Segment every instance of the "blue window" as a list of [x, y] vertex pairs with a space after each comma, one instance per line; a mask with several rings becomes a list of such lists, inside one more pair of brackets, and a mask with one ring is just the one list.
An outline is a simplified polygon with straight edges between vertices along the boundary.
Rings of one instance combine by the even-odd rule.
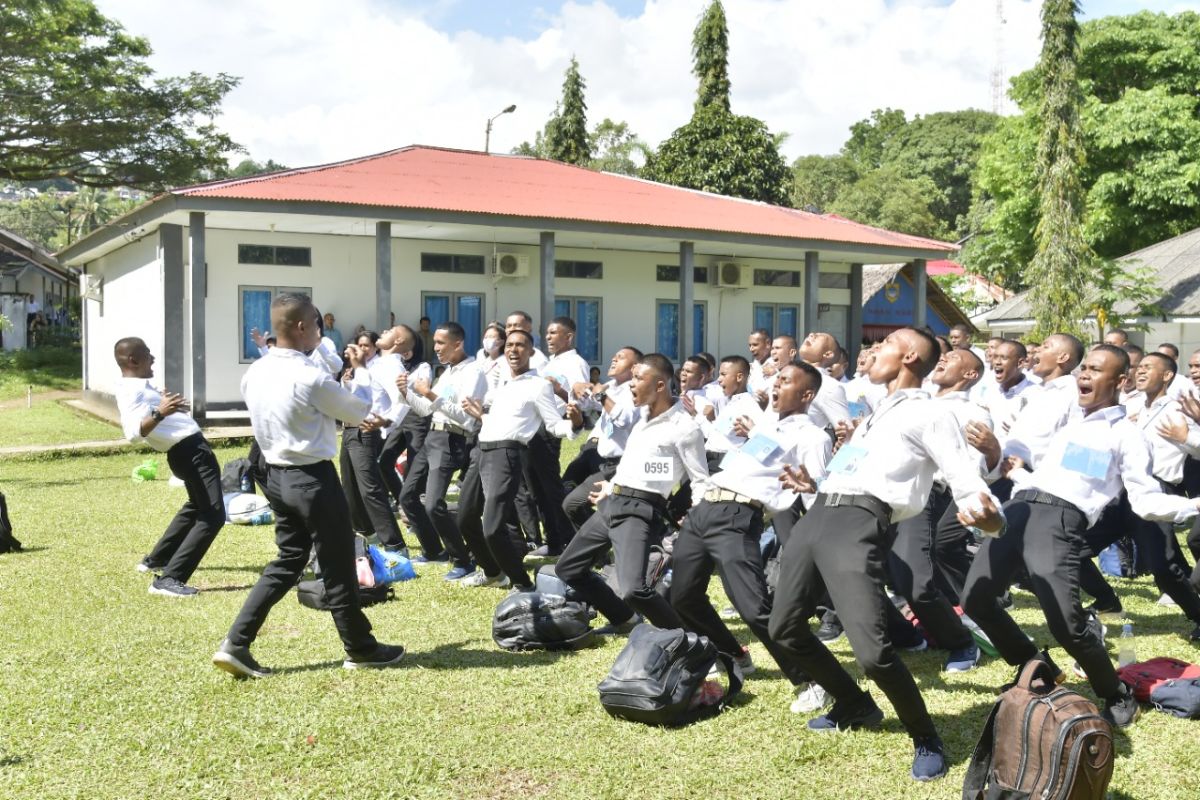
[[259, 358], [260, 354], [251, 334], [252, 329], [256, 329], [266, 335], [270, 335], [271, 320], [270, 315], [270, 306], [275, 297], [282, 293], [301, 293], [311, 295], [311, 289], [302, 287], [285, 287], [239, 286], [239, 363], [249, 363]]
[[602, 335], [602, 301], [597, 298], [559, 297], [555, 299], [554, 316], [568, 316], [576, 322], [576, 349], [580, 356], [590, 364], [599, 364]]
[[431, 330], [436, 330], [438, 326], [446, 322], [455, 322], [462, 326], [465, 333], [464, 348], [468, 355], [473, 355], [480, 346], [482, 339], [484, 304], [483, 295], [466, 293], [422, 293], [423, 316], [429, 317]]
[[693, 341], [689, 352], [682, 354], [678, 351], [679, 331], [678, 301], [659, 300], [656, 306], [656, 332], [655, 347], [657, 351], [678, 362], [687, 357], [705, 351], [706, 335], [706, 303], [702, 301], [695, 302], [693, 308]]
[[772, 337], [786, 335], [798, 337], [798, 322], [800, 318], [799, 306], [782, 304], [754, 303], [753, 310], [754, 327], [765, 329], [770, 332]]

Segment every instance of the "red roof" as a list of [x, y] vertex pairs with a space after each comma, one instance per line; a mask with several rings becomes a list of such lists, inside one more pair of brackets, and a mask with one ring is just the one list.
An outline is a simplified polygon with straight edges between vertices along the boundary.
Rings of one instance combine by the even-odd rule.
[[950, 252], [954, 245], [867, 226], [832, 215], [824, 215], [676, 187], [542, 159], [420, 146], [412, 146], [358, 159], [240, 179], [215, 182], [175, 190], [175, 194], [198, 197], [349, 204], [667, 228]]
[[927, 263], [926, 270], [928, 275], [942, 275], [947, 274], [960, 275], [964, 274], [965, 270], [963, 266], [953, 261], [947, 260], [932, 260]]

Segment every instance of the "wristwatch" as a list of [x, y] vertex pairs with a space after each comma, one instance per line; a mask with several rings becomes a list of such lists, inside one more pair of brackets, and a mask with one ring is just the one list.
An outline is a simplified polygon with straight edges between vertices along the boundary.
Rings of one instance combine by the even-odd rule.
[[598, 402], [602, 404], [607, 396], [607, 388], [605, 388], [593, 394], [593, 399]]
[[155, 407], [150, 413], [150, 415], [156, 422], [160, 422], [164, 419], [164, 415]]

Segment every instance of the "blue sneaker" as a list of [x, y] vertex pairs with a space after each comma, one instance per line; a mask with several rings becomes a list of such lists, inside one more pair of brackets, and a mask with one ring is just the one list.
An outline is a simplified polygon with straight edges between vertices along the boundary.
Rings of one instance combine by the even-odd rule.
[[943, 744], [939, 737], [935, 736], [914, 738], [915, 753], [911, 773], [913, 778], [919, 781], [931, 781], [943, 777], [947, 771]]
[[849, 703], [838, 702], [825, 714], [810, 720], [807, 724], [808, 729], [817, 732], [830, 732], [873, 728], [880, 725], [884, 717], [883, 713], [868, 693], [864, 693], [861, 698]]
[[977, 665], [980, 655], [979, 647], [973, 641], [966, 647], [952, 650], [949, 654], [944, 668], [946, 672], [963, 672], [971, 670]]
[[474, 573], [475, 569], [475, 565], [471, 564], [466, 566], [455, 566], [445, 574], [444, 579], [448, 581], [456, 581], [464, 578]]

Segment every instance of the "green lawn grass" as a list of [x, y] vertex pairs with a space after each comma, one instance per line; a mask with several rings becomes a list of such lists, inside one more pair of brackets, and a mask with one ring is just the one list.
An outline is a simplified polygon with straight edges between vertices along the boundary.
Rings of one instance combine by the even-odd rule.
[[[924, 786], [908, 778], [912, 747], [880, 693], [873, 692], [889, 715], [881, 731], [822, 736], [804, 731], [805, 718], [789, 713], [790, 687], [741, 624], [733, 626], [760, 664], [740, 701], [726, 714], [676, 731], [611, 720], [600, 708], [595, 691], [623, 644], [619, 639], [582, 652], [513, 654], [498, 650], [490, 640], [490, 613], [505, 593], [491, 589], [468, 590], [442, 581], [438, 568], [398, 587], [396, 601], [367, 610], [380, 639], [409, 647], [405, 667], [379, 673], [340, 670], [341, 648], [328, 615], [303, 608], [290, 595], [275, 608], [253, 651], [279, 674], [261, 682], [235, 682], [208, 662], [250, 587], [273, 552], [271, 528], [227, 526], [193, 579], [203, 592], [195, 601], [174, 601], [147, 595], [148, 578], [133, 570], [184, 497], [164, 480], [134, 485], [128, 475], [145, 455], [131, 454], [2, 465], [0, 486], [8, 495], [17, 532], [31, 552], [0, 556], [0, 607], [5, 635], [0, 655], [0, 797], [8, 798], [600, 798], [956, 798], [971, 749], [999, 684], [1011, 678], [1012, 669], [991, 659], [971, 673], [943, 675], [937, 652], [907, 656], [948, 746], [953, 769], [947, 780]], [[1113, 798], [1200, 798], [1195, 724], [1148, 710], [1127, 736], [1120, 735]], [[1146, 579], [1118, 585], [1136, 628], [1139, 654], [1197, 658], [1182, 636], [1189, 628], [1175, 609], [1154, 605], [1158, 593]], [[1040, 642], [1048, 635], [1029, 594], [1016, 593], [1017, 617]], [[844, 638], [832, 647], [846, 665], [853, 661]], [[222, 462], [245, 450], [219, 450]]]
[[26, 445], [49, 445], [122, 439], [122, 431], [116, 426], [75, 411], [69, 407], [53, 401], [42, 401], [28, 408], [22, 405], [0, 411], [0, 447], [12, 447]]
[[25, 396], [30, 386], [34, 393], [56, 390], [76, 391], [81, 389], [81, 352], [78, 347], [42, 347], [29, 350], [6, 352], [0, 350], [0, 401], [8, 400]]

